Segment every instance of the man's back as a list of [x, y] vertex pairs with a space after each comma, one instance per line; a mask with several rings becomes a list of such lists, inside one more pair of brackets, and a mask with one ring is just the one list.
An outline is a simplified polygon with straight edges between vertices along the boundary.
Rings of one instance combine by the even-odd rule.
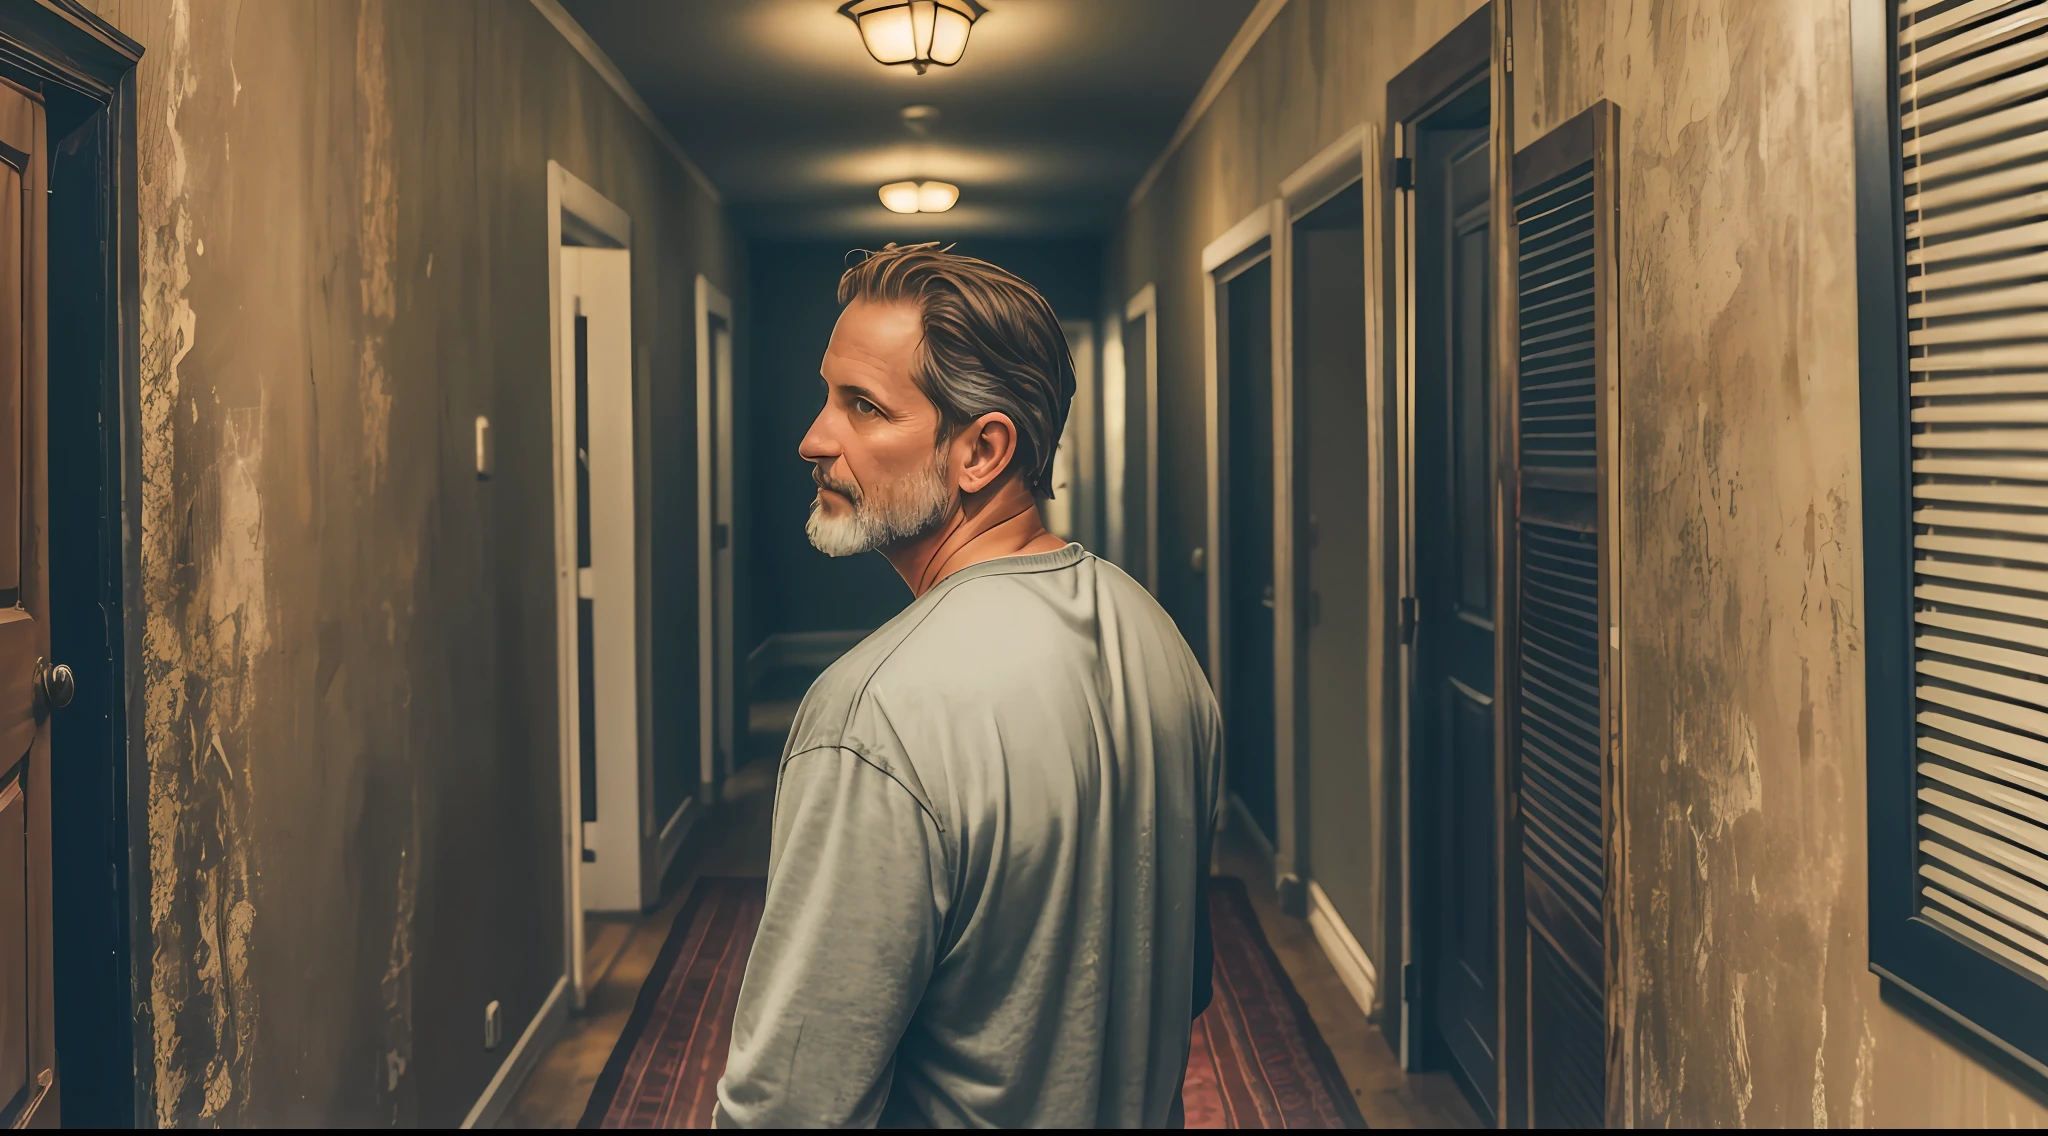
[[832, 667], [804, 699], [780, 773], [768, 904], [743, 988], [727, 1075], [720, 1088], [722, 1120], [753, 1125], [857, 1123], [1022, 1126], [1160, 1125], [1176, 1118], [1196, 979], [1194, 944], [1220, 778], [1220, 725], [1206, 682], [1168, 616], [1125, 574], [1072, 546], [1058, 552], [988, 561], [951, 576]]

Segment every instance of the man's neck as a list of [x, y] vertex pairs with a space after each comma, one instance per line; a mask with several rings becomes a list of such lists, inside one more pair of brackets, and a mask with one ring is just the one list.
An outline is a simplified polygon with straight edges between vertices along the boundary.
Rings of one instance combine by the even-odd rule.
[[972, 565], [1005, 557], [1050, 552], [1065, 547], [1065, 541], [1044, 529], [1036, 500], [1019, 478], [1006, 477], [997, 485], [967, 499], [947, 521], [929, 533], [883, 550], [883, 554], [910, 588], [916, 599], [948, 576]]

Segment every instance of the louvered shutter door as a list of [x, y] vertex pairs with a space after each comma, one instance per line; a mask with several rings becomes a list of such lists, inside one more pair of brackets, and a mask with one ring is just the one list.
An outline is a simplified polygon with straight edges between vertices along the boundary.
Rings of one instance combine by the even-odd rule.
[[1515, 422], [1519, 493], [1515, 519], [1514, 727], [1510, 742], [1518, 795], [1529, 992], [1530, 1120], [1536, 1127], [1601, 1126], [1605, 1119], [1605, 912], [1609, 682], [1605, 663], [1604, 480], [1609, 465], [1602, 433], [1608, 379], [1601, 340], [1609, 331], [1601, 314], [1610, 282], [1602, 265], [1612, 228], [1602, 223], [1601, 164], [1595, 152], [1613, 109], [1604, 102], [1518, 154], [1514, 198], [1518, 263], [1518, 357]]
[[2048, 310], [2048, 98], [2048, 0], [1899, 4], [1899, 113], [1911, 416], [1918, 916], [2048, 986]]

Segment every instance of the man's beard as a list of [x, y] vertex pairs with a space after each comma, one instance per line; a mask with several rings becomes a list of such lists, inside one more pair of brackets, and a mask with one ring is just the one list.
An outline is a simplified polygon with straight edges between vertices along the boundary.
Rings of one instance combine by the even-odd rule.
[[814, 467], [813, 480], [823, 489], [832, 489], [848, 499], [852, 512], [828, 517], [821, 500], [814, 501], [805, 532], [815, 548], [831, 557], [845, 557], [882, 549], [927, 534], [950, 517], [956, 501], [946, 479], [946, 456], [942, 450], [935, 460], [892, 487], [886, 494], [866, 495], [855, 484], [824, 480], [821, 467]]

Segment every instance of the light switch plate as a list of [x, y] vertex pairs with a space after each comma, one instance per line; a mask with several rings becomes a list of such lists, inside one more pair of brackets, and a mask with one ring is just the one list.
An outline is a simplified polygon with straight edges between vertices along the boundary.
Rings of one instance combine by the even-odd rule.
[[485, 1009], [484, 1048], [488, 1051], [494, 1051], [503, 1042], [503, 1017], [501, 1005], [498, 1000], [492, 1000]]
[[475, 421], [475, 451], [476, 469], [479, 480], [486, 480], [492, 476], [494, 465], [494, 456], [490, 422], [486, 416], [478, 415]]

